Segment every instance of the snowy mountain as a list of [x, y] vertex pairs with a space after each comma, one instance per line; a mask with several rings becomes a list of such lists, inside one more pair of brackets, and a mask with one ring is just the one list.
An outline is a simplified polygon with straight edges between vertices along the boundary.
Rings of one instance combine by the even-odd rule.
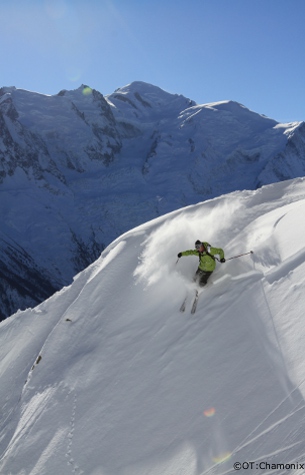
[[[305, 179], [298, 179], [263, 187], [255, 191], [236, 192], [181, 209], [142, 225], [124, 234], [109, 245], [95, 262], [77, 276], [71, 284], [34, 309], [17, 313], [0, 324], [0, 391], [2, 403], [0, 425], [0, 475], [67, 475], [71, 473], [93, 475], [216, 475], [237, 473], [233, 464], [241, 463], [240, 473], [249, 473], [283, 475], [304, 473], [305, 453], [305, 392], [304, 339], [305, 248], [304, 243]], [[194, 290], [191, 280], [197, 265], [197, 257], [182, 257], [176, 265], [177, 252], [193, 247], [198, 238], [224, 248], [227, 258], [251, 250], [254, 254], [218, 264], [209, 284], [201, 293], [196, 313], [192, 315], [190, 311]], [[188, 298], [185, 313], [178, 312], [185, 294]]]
[[265, 184], [305, 175], [305, 123], [282, 124], [251, 111], [240, 104], [230, 101], [200, 105], [180, 95], [168, 93], [155, 86], [136, 81], [106, 97], [87, 86], [49, 96], [10, 87], [0, 88], [0, 190], [1, 194], [0, 259], [0, 317], [9, 315], [18, 309], [33, 306], [72, 281], [73, 276], [98, 258], [104, 247], [123, 233], [144, 222], [184, 206], [240, 189], [255, 189]]

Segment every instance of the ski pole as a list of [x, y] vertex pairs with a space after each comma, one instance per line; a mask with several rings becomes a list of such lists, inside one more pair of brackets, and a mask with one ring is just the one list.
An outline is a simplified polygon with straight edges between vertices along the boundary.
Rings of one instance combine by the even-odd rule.
[[252, 249], [251, 251], [246, 252], [238, 255], [227, 258], [226, 257], [226, 261], [230, 260], [244, 256], [251, 254], [253, 254], [253, 253]]

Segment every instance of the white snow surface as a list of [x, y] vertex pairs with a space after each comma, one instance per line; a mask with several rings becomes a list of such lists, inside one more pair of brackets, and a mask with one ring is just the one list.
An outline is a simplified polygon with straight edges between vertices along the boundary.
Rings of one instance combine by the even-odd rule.
[[[17, 313], [0, 324], [0, 394], [1, 402], [0, 439], [0, 475], [177, 475], [234, 474], [234, 463], [243, 463], [240, 473], [273, 474], [304, 474], [305, 452], [305, 329], [304, 322], [305, 260], [305, 179], [301, 178], [263, 187], [255, 191], [239, 191], [178, 210], [142, 225], [124, 234], [107, 247], [99, 259], [75, 278], [71, 286], [66, 287], [36, 308]], [[176, 263], [178, 252], [193, 247], [197, 238], [224, 249], [227, 258], [251, 250], [253, 254], [218, 264], [209, 284], [203, 289], [194, 316], [190, 312], [194, 289], [192, 277], [197, 265], [196, 257], [183, 257]], [[187, 293], [188, 297], [185, 313], [178, 310]]]

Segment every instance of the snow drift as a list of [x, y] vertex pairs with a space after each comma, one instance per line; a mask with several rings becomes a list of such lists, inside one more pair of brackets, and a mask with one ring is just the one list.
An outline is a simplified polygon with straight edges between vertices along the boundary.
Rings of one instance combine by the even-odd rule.
[[[303, 303], [305, 286], [305, 248], [304, 243], [305, 179], [298, 179], [249, 191], [235, 192], [169, 214], [142, 225], [123, 235], [104, 250], [100, 258], [75, 278], [73, 283], [34, 309], [19, 312], [0, 324], [0, 394], [2, 403], [0, 433], [0, 473], [4, 475], [82, 474], [91, 475], [193, 475], [235, 473], [234, 463], [243, 463], [241, 473], [251, 473], [250, 462], [254, 463], [255, 473], [290, 474], [304, 473], [300, 467], [305, 463], [305, 388]], [[252, 249], [253, 255], [219, 264], [206, 288], [201, 295], [195, 316], [189, 313], [194, 289], [191, 279], [197, 265], [196, 257], [181, 258], [176, 265], [176, 256], [179, 251], [192, 247], [198, 238], [224, 248], [227, 257]], [[186, 313], [179, 313], [180, 304], [188, 293]]]

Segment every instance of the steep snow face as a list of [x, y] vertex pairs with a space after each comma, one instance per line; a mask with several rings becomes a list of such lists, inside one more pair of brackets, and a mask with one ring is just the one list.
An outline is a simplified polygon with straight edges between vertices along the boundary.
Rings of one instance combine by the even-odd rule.
[[305, 133], [305, 124], [303, 122], [299, 124], [291, 124], [291, 127], [285, 130], [285, 134], [288, 138], [285, 149], [270, 158], [264, 170], [259, 177], [259, 186], [269, 183], [286, 180], [292, 177], [303, 176], [305, 175], [305, 139], [304, 141]]
[[[305, 179], [266, 186], [256, 191], [237, 192], [182, 209], [142, 225], [123, 235], [106, 248], [99, 259], [75, 278], [74, 283], [34, 309], [18, 313], [0, 324], [0, 396], [3, 403], [0, 424], [0, 473], [22, 475], [54, 474], [119, 475], [183, 474], [193, 475], [235, 473], [234, 463], [244, 464], [241, 473], [250, 470], [250, 461], [256, 473], [280, 475], [303, 472], [297, 468], [304, 464], [305, 394], [303, 299], [305, 288], [305, 249], [304, 245]], [[198, 238], [224, 248], [227, 258], [252, 249], [255, 254], [218, 264], [209, 284], [201, 293], [196, 314], [191, 316], [190, 309], [195, 289], [191, 279], [197, 266], [197, 257], [183, 257], [176, 263], [177, 252], [191, 247]], [[185, 313], [179, 313], [179, 307], [186, 294], [188, 298]]]
[[[141, 82], [136, 82], [119, 89], [107, 97], [86, 86], [49, 96], [13, 88], [0, 88], [0, 220], [0, 289], [4, 296], [0, 303], [0, 317], [9, 315], [17, 309], [35, 305], [54, 291], [71, 282], [74, 275], [94, 261], [111, 241], [128, 230], [148, 220], [182, 207], [238, 189], [255, 189], [258, 185], [304, 175], [304, 124], [281, 124], [251, 111], [236, 102], [228, 101], [199, 105], [181, 95], [171, 94], [155, 86]], [[30, 261], [36, 272], [31, 274]]]

